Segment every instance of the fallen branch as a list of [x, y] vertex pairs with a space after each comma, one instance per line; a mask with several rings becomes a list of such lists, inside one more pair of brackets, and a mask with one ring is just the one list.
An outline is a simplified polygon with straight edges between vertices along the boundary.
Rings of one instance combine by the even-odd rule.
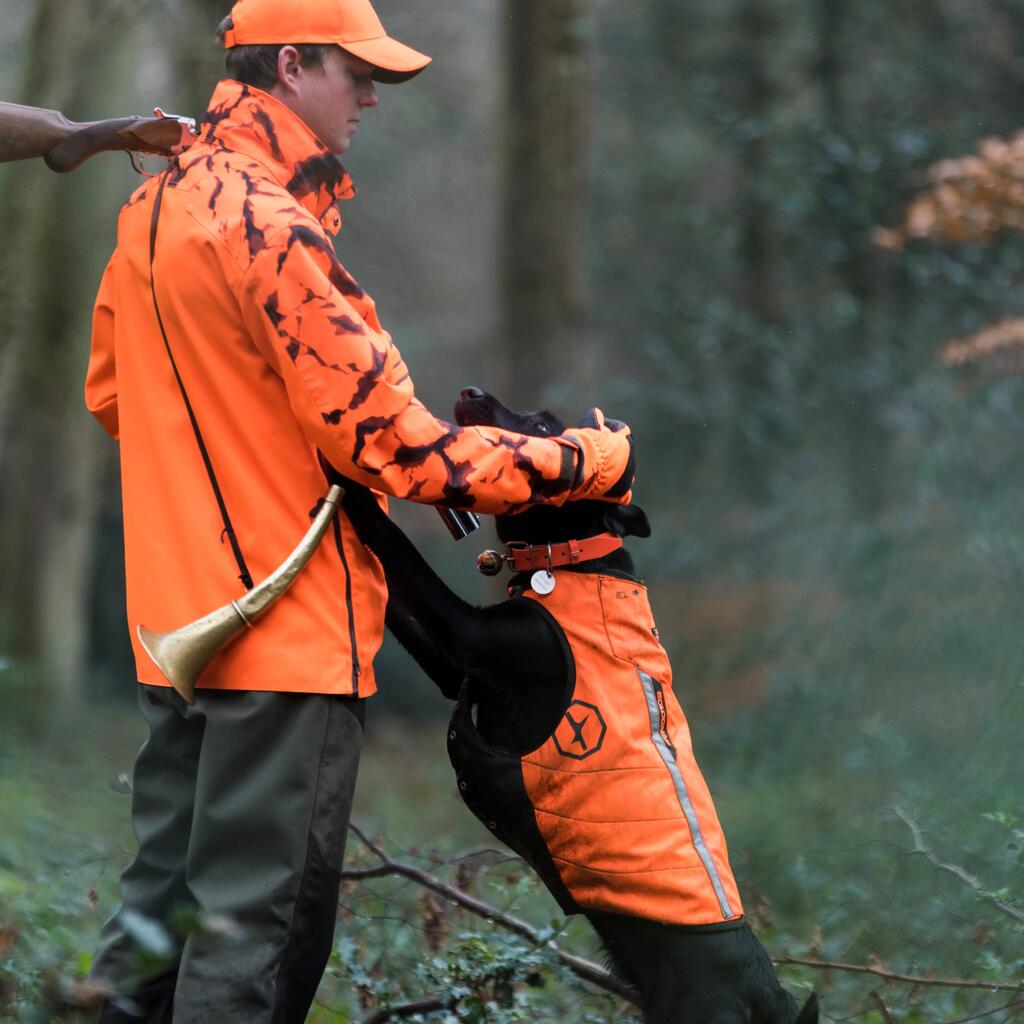
[[785, 956], [776, 956], [771, 959], [777, 964], [803, 966], [823, 970], [832, 970], [876, 976], [892, 982], [921, 986], [1015, 992], [1024, 993], [1024, 979], [1016, 983], [988, 981], [973, 979], [954, 979], [917, 976], [898, 973], [871, 966]]
[[973, 891], [981, 900], [999, 911], [1019, 924], [1024, 924], [1024, 912], [992, 896], [977, 878], [960, 866], [942, 861], [936, 856], [924, 842], [922, 828], [900, 808], [896, 807], [892, 810], [910, 830], [914, 841], [914, 852], [922, 857], [936, 869], [952, 875]]
[[538, 930], [526, 922], [500, 910], [431, 874], [416, 867], [393, 859], [358, 827], [350, 824], [350, 829], [365, 847], [381, 861], [380, 866], [342, 871], [342, 880], [360, 880], [395, 875], [407, 878], [447, 899], [468, 911], [500, 926], [537, 946], [546, 945], [558, 961], [579, 978], [634, 1004], [639, 1006], [639, 998], [634, 990], [608, 973], [601, 965], [567, 952], [551, 941], [545, 941]]
[[871, 992], [871, 999], [883, 1017], [884, 1024], [900, 1024], [897, 1020], [881, 995], [878, 991]]
[[426, 997], [421, 999], [382, 1008], [363, 1020], [361, 1024], [383, 1024], [389, 1020], [406, 1018], [417, 1015], [451, 1009], [455, 1001], [453, 997]]
[[1008, 1010], [1016, 1012], [1024, 1007], [1024, 1003], [1020, 1000], [1014, 1000], [1013, 1002], [984, 1010], [970, 1016], [959, 1018], [955, 1020], [944, 1022], [944, 1024], [969, 1024]]

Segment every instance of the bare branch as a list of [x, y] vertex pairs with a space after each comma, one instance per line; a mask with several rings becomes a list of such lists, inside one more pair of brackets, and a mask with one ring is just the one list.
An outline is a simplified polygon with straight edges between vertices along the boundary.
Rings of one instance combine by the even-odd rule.
[[871, 993], [871, 999], [882, 1015], [885, 1024], [900, 1024], [897, 1020], [879, 992], [876, 990]]
[[397, 873], [393, 867], [389, 864], [382, 864], [375, 867], [347, 869], [343, 870], [341, 876], [342, 880], [362, 881], [385, 877], [391, 877]]
[[452, 996], [445, 997], [425, 997], [421, 999], [382, 1008], [363, 1020], [361, 1024], [382, 1024], [390, 1020], [410, 1017], [414, 1015], [440, 1011], [451, 1008], [455, 1001]]
[[893, 811], [908, 828], [912, 834], [914, 842], [914, 852], [921, 856], [937, 869], [952, 875], [973, 891], [981, 900], [999, 911], [1019, 924], [1024, 924], [1024, 912], [993, 897], [978, 879], [960, 866], [942, 861], [933, 853], [923, 840], [923, 833], [919, 825], [899, 807], [894, 807]]
[[506, 929], [537, 946], [547, 945], [557, 960], [578, 977], [638, 1006], [640, 999], [633, 989], [615, 978], [600, 965], [561, 949], [552, 941], [545, 942], [538, 931], [525, 921], [506, 913], [423, 870], [390, 858], [380, 845], [371, 840], [356, 826], [350, 823], [350, 829], [357, 837], [381, 862], [380, 867], [344, 871], [341, 878], [354, 880], [391, 875], [398, 875], [409, 879], [447, 899], [468, 911]]
[[444, 865], [456, 863], [486, 855], [494, 858], [496, 862], [515, 861], [522, 861], [521, 857], [512, 851], [487, 845], [478, 845], [443, 859], [440, 863]]
[[1002, 1012], [1008, 1010], [1016, 1012], [1024, 1008], [1024, 1001], [1020, 1000], [1014, 1000], [1013, 1002], [988, 1009], [969, 1016], [956, 1019], [956, 1020], [944, 1022], [944, 1024], [966, 1024], [986, 1018]]
[[887, 971], [878, 967], [785, 956], [775, 956], [771, 959], [777, 964], [804, 966], [816, 969], [841, 971], [876, 976], [891, 982], [922, 986], [962, 989], [975, 989], [991, 991], [1024, 992], [1024, 978], [1015, 983], [1005, 982], [985, 981], [978, 979], [956, 979], [916, 976]]
[[364, 846], [377, 856], [381, 860], [387, 862], [389, 859], [379, 844], [369, 838], [365, 832], [353, 822], [349, 823], [349, 831], [353, 832]]

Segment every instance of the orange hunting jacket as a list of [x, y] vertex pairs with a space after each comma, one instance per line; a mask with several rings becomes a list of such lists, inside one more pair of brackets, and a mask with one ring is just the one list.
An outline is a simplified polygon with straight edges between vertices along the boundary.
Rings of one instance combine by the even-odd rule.
[[531, 862], [566, 911], [603, 911], [680, 925], [713, 925], [742, 918], [743, 910], [712, 798], [695, 759], [686, 718], [673, 693], [671, 666], [658, 638], [644, 585], [618, 577], [555, 570], [556, 587], [545, 596], [526, 589], [522, 597], [543, 609], [567, 643], [571, 674], [567, 711], [552, 736], [536, 750], [516, 758], [488, 745], [473, 726], [468, 692], [456, 710], [449, 735], [449, 751], [465, 801], [490, 828]]
[[[497, 513], [537, 500], [559, 503], [569, 497], [580, 447], [568, 438], [527, 438], [490, 428], [458, 428], [436, 418], [416, 399], [406, 365], [378, 318], [374, 302], [338, 261], [328, 234], [341, 227], [336, 202], [355, 194], [348, 175], [299, 117], [265, 92], [225, 79], [215, 89], [199, 141], [172, 164], [163, 193], [153, 279], [169, 342], [199, 423], [248, 569], [257, 583], [271, 573], [299, 541], [327, 487], [317, 450], [343, 474], [389, 495]], [[185, 624], [241, 595], [243, 586], [161, 336], [150, 290], [149, 247], [156, 178], [135, 191], [119, 217], [117, 244], [98, 293], [85, 391], [87, 406], [120, 445], [129, 623], [140, 682], [167, 684], [138, 643], [136, 627], [165, 630]], [[291, 590], [261, 621], [213, 661], [198, 682], [201, 687], [368, 695], [375, 690], [372, 664], [382, 636], [386, 590], [380, 566], [340, 513], [339, 529], [327, 538]], [[608, 464], [597, 438], [594, 485]]]

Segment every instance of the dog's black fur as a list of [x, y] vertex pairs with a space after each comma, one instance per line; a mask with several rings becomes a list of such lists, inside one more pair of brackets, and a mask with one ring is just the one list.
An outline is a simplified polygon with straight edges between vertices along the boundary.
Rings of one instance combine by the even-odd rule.
[[[552, 734], [565, 711], [569, 666], [563, 642], [549, 618], [520, 600], [477, 609], [459, 598], [434, 573], [399, 528], [386, 517], [369, 491], [346, 482], [345, 510], [362, 541], [379, 557], [390, 589], [386, 625], [449, 699], [457, 699], [466, 684], [477, 710], [477, 729], [489, 743], [518, 755], [535, 749]], [[746, 922], [701, 928], [669, 925], [607, 913], [586, 912], [619, 973], [638, 990], [647, 1024], [816, 1024], [819, 1012], [813, 995], [800, 1011], [793, 997], [780, 986], [767, 955]], [[586, 538], [609, 531], [622, 537], [651, 535], [646, 515], [635, 505], [619, 506], [597, 501], [579, 501], [561, 507], [535, 506], [519, 514], [496, 517], [497, 532], [502, 542], [523, 541], [532, 545]], [[454, 413], [461, 426], [495, 426], [533, 436], [555, 436], [566, 426], [549, 412], [522, 413], [509, 410], [487, 393], [473, 388], [462, 391]], [[636, 578], [632, 558], [625, 550], [559, 572], [595, 572]], [[513, 577], [511, 587], [527, 582]]]

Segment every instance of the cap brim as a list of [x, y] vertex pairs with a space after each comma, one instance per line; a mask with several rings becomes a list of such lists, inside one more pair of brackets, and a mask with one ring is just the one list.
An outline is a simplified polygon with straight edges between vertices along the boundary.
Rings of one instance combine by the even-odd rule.
[[374, 66], [373, 79], [388, 84], [397, 84], [407, 81], [417, 75], [431, 62], [431, 58], [388, 36], [383, 36], [375, 39], [341, 43], [341, 47], [348, 52]]

